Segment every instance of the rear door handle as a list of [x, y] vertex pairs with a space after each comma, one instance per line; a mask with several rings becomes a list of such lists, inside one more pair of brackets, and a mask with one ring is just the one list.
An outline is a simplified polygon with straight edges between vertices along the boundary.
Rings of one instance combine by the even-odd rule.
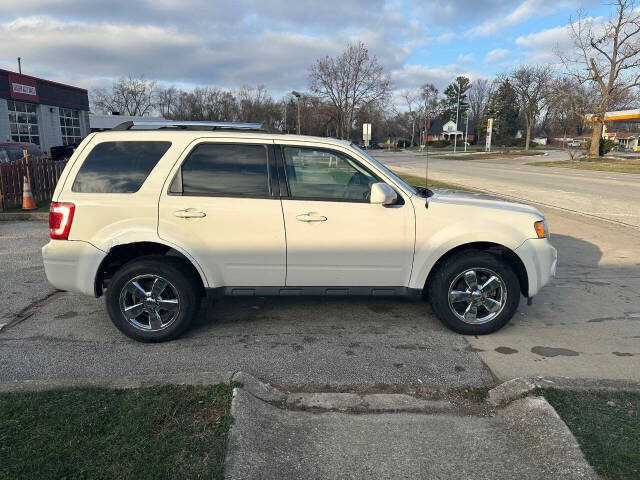
[[202, 218], [206, 216], [206, 212], [199, 211], [193, 208], [189, 208], [185, 210], [180, 210], [173, 212], [174, 216], [181, 218]]
[[307, 222], [323, 222], [327, 220], [327, 216], [318, 215], [313, 212], [309, 212], [311, 213], [301, 214], [296, 216], [296, 219], [300, 221]]

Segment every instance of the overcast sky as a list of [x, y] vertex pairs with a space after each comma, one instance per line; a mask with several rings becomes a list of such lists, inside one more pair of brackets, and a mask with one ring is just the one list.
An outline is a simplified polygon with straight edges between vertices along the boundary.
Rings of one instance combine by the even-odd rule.
[[263, 84], [275, 95], [294, 89], [303, 90], [308, 86], [308, 67], [316, 58], [339, 53], [348, 42], [362, 40], [379, 59], [391, 77], [394, 90], [433, 82], [441, 88], [458, 75], [490, 77], [523, 62], [553, 63], [553, 48], [567, 45], [565, 25], [580, 5], [592, 16], [608, 15], [611, 8], [595, 0], [239, 0], [226, 1], [206, 0], [0, 0], [0, 68], [17, 70], [16, 56], [22, 56], [24, 73], [88, 88], [110, 85], [114, 78], [131, 74], [186, 88], [198, 85], [229, 87]]

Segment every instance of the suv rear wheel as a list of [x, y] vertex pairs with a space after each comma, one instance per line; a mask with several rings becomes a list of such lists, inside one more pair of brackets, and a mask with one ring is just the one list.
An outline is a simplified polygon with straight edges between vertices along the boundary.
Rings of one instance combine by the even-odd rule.
[[495, 255], [482, 251], [467, 251], [448, 259], [436, 271], [428, 286], [428, 294], [434, 312], [445, 325], [458, 333], [475, 335], [491, 333], [503, 327], [513, 316], [519, 304], [520, 286], [518, 278], [511, 266]]
[[186, 330], [198, 311], [200, 301], [199, 288], [192, 274], [180, 260], [170, 257], [153, 255], [140, 258], [127, 263], [116, 272], [110, 282], [106, 294], [106, 304], [109, 315], [118, 329], [131, 338], [144, 342], [159, 342], [174, 339]]

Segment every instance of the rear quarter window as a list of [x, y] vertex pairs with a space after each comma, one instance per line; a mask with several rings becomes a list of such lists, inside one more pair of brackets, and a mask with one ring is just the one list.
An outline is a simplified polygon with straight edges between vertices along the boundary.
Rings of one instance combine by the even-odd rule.
[[157, 163], [171, 146], [171, 142], [159, 141], [122, 141], [118, 142], [103, 142], [95, 146], [88, 155], [79, 170], [72, 187], [72, 192], [85, 193], [134, 193], [138, 191]]

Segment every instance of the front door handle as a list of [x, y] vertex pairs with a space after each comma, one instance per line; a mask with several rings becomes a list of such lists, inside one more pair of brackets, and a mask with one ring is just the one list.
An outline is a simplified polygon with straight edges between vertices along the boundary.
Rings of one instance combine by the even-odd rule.
[[185, 210], [180, 210], [173, 212], [174, 216], [181, 218], [202, 218], [206, 216], [206, 212], [199, 211], [193, 208], [189, 208]]
[[309, 213], [297, 215], [296, 218], [297, 220], [305, 222], [323, 222], [327, 220], [326, 216], [319, 215], [314, 212], [309, 212]]

